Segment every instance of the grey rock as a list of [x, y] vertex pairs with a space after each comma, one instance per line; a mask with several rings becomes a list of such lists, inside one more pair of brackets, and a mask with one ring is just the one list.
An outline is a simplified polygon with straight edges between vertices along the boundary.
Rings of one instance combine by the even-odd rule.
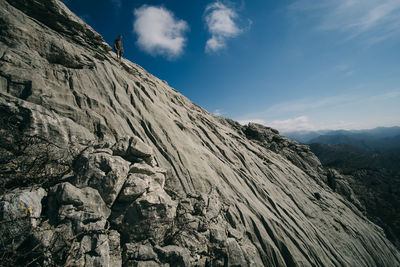
[[118, 201], [127, 202], [131, 202], [136, 199], [140, 196], [142, 195], [149, 189], [150, 185], [149, 179], [152, 179], [145, 175], [140, 174], [136, 174], [130, 173], [122, 189], [118, 198]]
[[130, 172], [135, 173], [140, 173], [150, 175], [161, 174], [165, 174], [166, 172], [166, 170], [162, 168], [156, 167], [154, 167], [144, 162], [139, 162], [133, 164], [130, 170]]
[[147, 193], [136, 199], [134, 203], [125, 206], [124, 204], [116, 207], [111, 217], [111, 221], [118, 227], [119, 231], [124, 232], [126, 236], [131, 240], [138, 241], [151, 238], [157, 242], [161, 242], [165, 237], [170, 228], [176, 212], [176, 204], [164, 191], [156, 191]]
[[17, 247], [28, 238], [31, 232], [37, 225], [40, 220], [42, 209], [42, 200], [47, 194], [43, 188], [37, 188], [35, 189], [17, 189], [2, 196], [0, 203], [0, 229], [1, 235], [0, 240], [4, 248], [8, 248], [12, 250]]
[[152, 148], [146, 144], [137, 137], [133, 136], [134, 137], [125, 137], [120, 139], [116, 142], [112, 148], [114, 154], [122, 157], [132, 162], [136, 162], [143, 158], [147, 162], [151, 162], [151, 158], [154, 154]]
[[248, 265], [245, 259], [242, 251], [239, 245], [235, 239], [233, 238], [228, 238], [227, 241], [227, 249], [229, 257], [228, 258], [228, 266], [243, 266], [241, 267], [248, 266]]
[[27, 217], [33, 227], [36, 227], [37, 222], [40, 218], [42, 210], [42, 206], [41, 202], [43, 198], [47, 195], [46, 191], [42, 188], [35, 189], [15, 190], [2, 196], [0, 203], [0, 220], [5, 221], [12, 221]]
[[109, 266], [122, 266], [122, 257], [120, 245], [120, 234], [115, 230], [110, 230], [109, 235], [108, 233], [109, 253], [109, 258], [110, 256], [109, 262]]
[[364, 210], [364, 208], [356, 197], [354, 192], [349, 184], [348, 179], [347, 179], [336, 170], [334, 169], [328, 169], [327, 173], [327, 177], [328, 185], [336, 192], [342, 195], [348, 200], [354, 204], [358, 209], [363, 210]]
[[157, 246], [155, 249], [161, 259], [161, 260], [165, 261], [174, 266], [191, 266], [190, 255], [190, 253], [188, 249], [172, 245], [168, 245], [170, 246], [161, 247]]
[[[120, 244], [137, 243], [155, 247], [159, 262], [131, 260], [125, 264], [172, 264], [175, 257], [183, 267], [197, 261], [214, 266], [245, 264], [259, 266], [399, 266], [400, 253], [386, 238], [382, 230], [367, 219], [348, 197], [342, 197], [327, 186], [326, 171], [309, 148], [281, 136], [276, 130], [256, 124], [242, 126], [236, 122], [213, 115], [193, 103], [171, 87], [128, 60], [117, 61], [102, 37], [57, 0], [2, 0], [0, 4], [0, 170], [0, 194], [4, 195], [11, 187], [38, 186], [50, 190], [46, 206], [35, 202], [34, 210], [44, 208], [39, 219], [33, 223], [29, 217], [20, 229], [8, 225], [2, 233], [15, 232], [40, 244], [36, 253], [44, 256], [37, 265], [67, 265], [65, 256], [72, 249], [71, 262], [105, 266], [119, 257], [110, 253], [111, 246], [117, 249], [117, 236], [108, 234], [108, 227], [120, 233]], [[227, 242], [209, 242], [213, 224], [225, 229], [234, 228], [244, 235], [240, 235], [229, 229]], [[129, 175], [139, 175], [146, 184], [134, 184]], [[318, 201], [313, 193], [318, 193], [321, 197]], [[28, 169], [34, 161], [34, 170]], [[178, 209], [178, 203], [187, 203]], [[105, 244], [98, 248], [92, 244]], [[33, 139], [39, 142], [32, 145]]]
[[105, 153], [101, 151], [94, 151], [89, 149], [89, 150], [83, 152], [81, 156], [78, 158], [74, 167], [76, 174], [75, 184], [80, 187], [89, 186], [97, 189], [104, 200], [109, 207], [113, 204], [121, 189], [129, 173], [130, 163], [118, 156], [113, 156], [108, 153]]
[[226, 241], [227, 237], [226, 230], [222, 227], [219, 225], [214, 225], [216, 226], [212, 226], [209, 228], [210, 232], [210, 241], [212, 242], [219, 243], [223, 243]]
[[162, 267], [164, 266], [165, 267], [170, 265], [166, 264], [160, 264], [154, 261], [139, 261], [135, 263], [134, 266], [139, 267]]
[[67, 263], [73, 266], [101, 266], [108, 267], [110, 262], [109, 251], [109, 246], [107, 236], [103, 234], [96, 234], [92, 235], [85, 235], [79, 243], [77, 242], [73, 244], [73, 250], [75, 253], [71, 255], [67, 259]]
[[153, 155], [153, 151], [151, 147], [147, 145], [137, 137], [132, 137], [130, 145], [128, 152], [131, 154], [136, 156], [140, 158], [147, 158], [152, 156]]
[[152, 260], [156, 260], [158, 259], [157, 254], [156, 254], [151, 246], [141, 245], [143, 244], [126, 243], [124, 249], [124, 261], [130, 260], [147, 261]]
[[60, 222], [66, 220], [72, 221], [75, 227], [77, 233], [84, 231], [102, 230], [105, 226], [106, 220], [110, 214], [110, 210], [105, 204], [97, 190], [89, 187], [79, 189], [67, 182], [59, 184], [51, 189], [49, 201], [49, 205], [52, 211], [56, 212], [57, 220]]
[[239, 231], [236, 229], [229, 227], [228, 232], [228, 236], [231, 237], [235, 238], [237, 240], [241, 240], [243, 236], [243, 233]]

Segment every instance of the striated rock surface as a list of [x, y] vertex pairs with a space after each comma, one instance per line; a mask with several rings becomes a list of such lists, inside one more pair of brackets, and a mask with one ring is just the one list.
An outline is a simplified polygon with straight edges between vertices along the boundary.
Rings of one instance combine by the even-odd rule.
[[333, 191], [328, 185], [331, 173], [323, 167], [308, 147], [284, 138], [275, 130], [255, 124], [243, 126], [231, 120], [212, 115], [194, 104], [164, 82], [149, 74], [139, 66], [126, 60], [118, 62], [100, 36], [57, 0], [0, 0], [0, 201], [1, 257], [4, 265], [57, 266], [341, 266], [400, 266], [400, 253], [386, 238], [381, 228], [369, 221], [357, 208], [357, 202], [350, 190], [346, 198]]

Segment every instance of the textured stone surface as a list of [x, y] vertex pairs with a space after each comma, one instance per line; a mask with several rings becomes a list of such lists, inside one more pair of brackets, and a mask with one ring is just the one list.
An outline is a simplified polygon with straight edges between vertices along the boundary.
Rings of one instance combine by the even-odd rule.
[[73, 182], [80, 187], [85, 186], [89, 186], [98, 190], [100, 194], [109, 207], [113, 204], [119, 193], [128, 175], [130, 168], [130, 162], [129, 162], [118, 156], [112, 156], [111, 151], [109, 153], [105, 152], [107, 150], [99, 150], [87, 149], [77, 159], [74, 165], [74, 169], [78, 174]]
[[22, 190], [18, 189], [3, 195], [0, 201], [0, 230], [1, 234], [0, 239], [2, 246], [12, 249], [22, 244], [28, 237], [33, 228], [36, 227], [40, 219], [42, 208], [42, 200], [47, 194], [44, 189], [40, 188], [36, 189], [28, 189]]
[[122, 264], [122, 258], [120, 244], [120, 234], [115, 230], [111, 230], [108, 235], [109, 249], [109, 255], [110, 257], [109, 262], [109, 266], [121, 266]]
[[65, 220], [69, 220], [73, 222], [77, 232], [100, 230], [104, 229], [106, 224], [106, 220], [110, 214], [110, 210], [106, 205], [97, 190], [90, 187], [87, 187], [80, 189], [68, 183], [61, 183], [51, 189], [49, 201], [48, 205], [52, 211], [57, 210], [57, 221], [61, 222]]
[[[38, 266], [117, 266], [121, 264], [127, 266], [247, 266], [399, 266], [400, 253], [386, 238], [381, 229], [369, 221], [355, 205], [355, 199], [341, 197], [328, 186], [328, 173], [308, 148], [281, 136], [277, 131], [257, 124], [243, 126], [231, 120], [215, 116], [194, 104], [166, 83], [149, 74], [139, 66], [126, 60], [117, 61], [102, 38], [57, 0], [0, 0], [0, 171], [1, 201], [17, 190], [25, 192], [29, 188], [50, 193], [40, 201], [32, 201], [32, 212], [42, 210], [34, 224], [28, 217], [19, 231], [21, 238], [9, 238], [22, 246], [0, 248], [7, 265], [25, 265], [31, 261]], [[1, 224], [5, 231], [15, 229], [3, 216]]]

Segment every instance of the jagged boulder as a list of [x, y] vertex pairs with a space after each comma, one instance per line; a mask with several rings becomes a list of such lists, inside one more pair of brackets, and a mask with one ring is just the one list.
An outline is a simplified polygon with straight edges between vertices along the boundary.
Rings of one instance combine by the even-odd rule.
[[136, 162], [139, 159], [145, 160], [147, 162], [151, 165], [153, 159], [152, 158], [154, 155], [152, 148], [144, 143], [144, 142], [137, 137], [126, 137], [122, 138], [116, 142], [112, 148], [114, 154], [122, 157], [132, 162]]
[[118, 201], [122, 202], [126, 202], [130, 203], [135, 200], [139, 197], [144, 194], [150, 189], [150, 185], [149, 176], [144, 174], [138, 174], [130, 173], [122, 189], [118, 198]]
[[80, 187], [87, 186], [97, 189], [102, 197], [109, 207], [113, 204], [127, 178], [130, 168], [130, 162], [127, 161], [118, 156], [113, 156], [111, 150], [105, 149], [87, 149], [75, 160], [74, 169], [76, 176], [74, 183]]
[[107, 218], [110, 214], [110, 210], [104, 202], [97, 190], [90, 187], [86, 187], [80, 189], [66, 182], [59, 184], [51, 189], [49, 196], [50, 218], [57, 220], [58, 223], [68, 220], [73, 223], [75, 232], [78, 233], [88, 231], [103, 230], [105, 227]]
[[155, 248], [160, 258], [161, 258], [166, 262], [170, 264], [178, 267], [182, 267], [191, 266], [190, 255], [190, 253], [188, 249], [176, 246], [171, 245], [169, 246], [162, 247], [156, 246]]
[[8, 249], [12, 250], [18, 247], [28, 238], [32, 231], [37, 225], [41, 218], [42, 208], [42, 200], [47, 194], [43, 188], [37, 188], [35, 189], [16, 189], [2, 196], [0, 200], [0, 233], [1, 231], [0, 241], [4, 249]]

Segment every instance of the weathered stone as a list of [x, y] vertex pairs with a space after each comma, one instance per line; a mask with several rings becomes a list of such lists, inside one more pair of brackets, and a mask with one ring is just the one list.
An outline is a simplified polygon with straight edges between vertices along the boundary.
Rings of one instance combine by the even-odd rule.
[[135, 136], [133, 137], [125, 137], [118, 140], [112, 148], [114, 154], [122, 157], [132, 162], [137, 162], [141, 160], [145, 160], [147, 162], [151, 163], [152, 161], [151, 157], [154, 155], [152, 148], [139, 139], [139, 138]]
[[108, 206], [111, 207], [119, 193], [128, 175], [130, 163], [118, 156], [113, 156], [107, 153], [101, 152], [97, 153], [89, 149], [84, 152], [78, 159], [74, 167], [76, 174], [75, 183], [80, 187], [89, 186], [97, 189]]
[[128, 152], [131, 154], [141, 158], [145, 158], [149, 157], [153, 155], [153, 151], [151, 147], [150, 147], [138, 138], [136, 137], [132, 137]]
[[161, 261], [170, 263], [171, 265], [184, 267], [182, 266], [191, 266], [190, 257], [190, 253], [188, 249], [172, 245], [167, 246], [163, 247], [156, 246], [155, 249], [159, 256]]
[[49, 202], [50, 210], [56, 213], [57, 221], [61, 222], [65, 220], [69, 220], [73, 222], [77, 233], [84, 231], [102, 230], [105, 226], [106, 220], [110, 214], [110, 210], [106, 205], [96, 189], [88, 187], [79, 189], [66, 182], [53, 187], [50, 194]]
[[160, 264], [154, 261], [139, 261], [135, 263], [134, 266], [139, 267], [166, 267], [170, 265], [168, 265]]
[[226, 241], [227, 237], [226, 230], [222, 227], [218, 225], [214, 225], [209, 228], [210, 232], [210, 241], [213, 242], [218, 243], [222, 243]]
[[145, 163], [134, 163], [130, 170], [131, 173], [138, 173], [150, 175], [153, 175], [157, 173], [157, 170], [153, 167]]
[[92, 266], [100, 266], [109, 267], [109, 248], [108, 243], [107, 236], [103, 234], [95, 234], [93, 235], [87, 235], [83, 236], [80, 242], [75, 241], [72, 245], [72, 252], [68, 256], [66, 260], [67, 263], [72, 266], [83, 266], [87, 267]]
[[130, 142], [131, 138], [127, 136], [120, 138], [112, 147], [113, 154], [117, 156], [122, 156], [120, 157], [126, 158], [128, 155], [128, 151], [130, 144]]
[[109, 255], [110, 259], [109, 262], [109, 266], [122, 266], [122, 258], [120, 244], [120, 234], [116, 231], [111, 229], [108, 235], [109, 251]]
[[257, 249], [253, 246], [249, 244], [246, 244], [241, 247], [244, 252], [244, 255], [246, 259], [246, 262], [248, 262], [248, 266], [263, 266], [264, 264], [261, 259], [260, 255]]
[[47, 194], [43, 188], [38, 188], [34, 189], [17, 189], [2, 196], [0, 203], [0, 232], [2, 233], [0, 239], [5, 248], [9, 246], [14, 247], [18, 246], [29, 237], [29, 235], [33, 228], [36, 227], [40, 218], [42, 210], [42, 200]]
[[228, 262], [228, 266], [239, 266], [243, 267], [248, 266], [246, 261], [243, 255], [243, 253], [239, 245], [235, 239], [233, 238], [228, 238], [227, 241], [227, 246]]
[[208, 204], [206, 210], [206, 216], [207, 220], [210, 220], [217, 217], [220, 214], [222, 206], [221, 203], [216, 195], [209, 197], [207, 203], [208, 201]]
[[126, 243], [124, 249], [124, 261], [131, 260], [146, 261], [153, 260], [157, 260], [158, 258], [152, 247], [140, 244], [130, 243]]
[[42, 206], [41, 202], [43, 198], [47, 195], [46, 191], [42, 188], [35, 189], [15, 190], [2, 196], [0, 203], [0, 220], [4, 222], [14, 221], [25, 217], [29, 218], [31, 225], [35, 227], [40, 216], [42, 211]]
[[[183, 231], [181, 230], [177, 236], [172, 240], [172, 244], [189, 249], [191, 252], [197, 255], [203, 255], [207, 254], [208, 250], [208, 245], [209, 241], [207, 236], [199, 233], [195, 230], [187, 231]], [[185, 227], [191, 227], [186, 224]]]
[[239, 240], [242, 239], [243, 235], [243, 233], [239, 231], [238, 230], [231, 227], [229, 227], [228, 230], [228, 236], [237, 239], [235, 240]]
[[122, 211], [122, 218], [120, 222], [121, 223], [115, 222], [120, 225], [121, 229], [128, 234], [132, 240], [141, 240], [149, 238], [159, 241], [163, 240], [169, 228], [171, 227], [171, 223], [176, 213], [176, 203], [171, 200], [169, 196], [161, 191], [155, 191], [142, 196], [138, 199], [126, 209]]
[[130, 173], [122, 189], [118, 198], [118, 201], [129, 202], [130, 202], [136, 199], [143, 194], [148, 190], [150, 185], [148, 180], [151, 179], [146, 175], [140, 174], [136, 174]]
[[[3, 237], [15, 230], [28, 238], [16, 253], [8, 253], [24, 264], [24, 259], [44, 255], [36, 265], [65, 266], [76, 260], [76, 264], [99, 265], [106, 263], [106, 250], [112, 263], [111, 246], [117, 248], [113, 235], [108, 234], [109, 227], [120, 232], [120, 244], [140, 242], [147, 246], [180, 244], [169, 252], [156, 252], [160, 262], [130, 260], [125, 264], [174, 264], [171, 258], [177, 257], [182, 265], [200, 258], [210, 266], [224, 266], [247, 263], [254, 266], [400, 266], [400, 253], [386, 238], [381, 229], [375, 226], [348, 201], [325, 185], [326, 171], [308, 148], [281, 136], [277, 131], [261, 125], [242, 126], [238, 123], [210, 114], [137, 65], [125, 59], [118, 61], [100, 36], [60, 2], [55, 0], [0, 0], [0, 193], [4, 193], [14, 187], [35, 186], [60, 188], [60, 192], [51, 190], [35, 227], [30, 217], [19, 227], [4, 228]], [[210, 225], [225, 229], [236, 228], [243, 236], [228, 230], [229, 236], [225, 242], [211, 243]], [[129, 172], [143, 175], [148, 187], [143, 193], [143, 185], [126, 183]], [[190, 203], [176, 212], [176, 204], [190, 198]], [[93, 246], [103, 240], [107, 243], [100, 251]], [[24, 256], [26, 250], [36, 248], [35, 255]], [[318, 191], [322, 197], [318, 202], [312, 195]], [[31, 146], [32, 139], [40, 140], [40, 145]], [[104, 206], [113, 212], [107, 223], [108, 210]], [[69, 192], [64, 199], [63, 189]], [[125, 183], [127, 191], [121, 191]], [[70, 262], [65, 260], [71, 253]], [[120, 194], [123, 201], [116, 200]]]

